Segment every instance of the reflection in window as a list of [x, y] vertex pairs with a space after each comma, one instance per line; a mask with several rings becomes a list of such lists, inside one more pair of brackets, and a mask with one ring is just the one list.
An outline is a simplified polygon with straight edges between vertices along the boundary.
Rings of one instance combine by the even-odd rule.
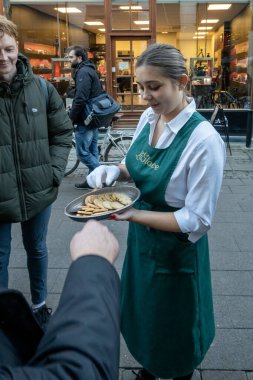
[[157, 5], [157, 42], [172, 44], [182, 51], [186, 59], [190, 77], [189, 90], [194, 97], [198, 108], [213, 108], [215, 102], [221, 103], [224, 107], [245, 108], [249, 107], [253, 69], [248, 60], [249, 54], [249, 42], [252, 31], [251, 20], [252, 14], [249, 2], [231, 2], [231, 6], [225, 10], [220, 9], [208, 10], [208, 3], [187, 2], [175, 2], [158, 0]]

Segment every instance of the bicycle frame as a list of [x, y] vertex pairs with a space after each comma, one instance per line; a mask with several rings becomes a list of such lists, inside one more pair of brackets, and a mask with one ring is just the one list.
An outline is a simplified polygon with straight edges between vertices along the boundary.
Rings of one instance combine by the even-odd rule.
[[[125, 156], [125, 152], [121, 147], [121, 146], [114, 142], [120, 138], [123, 142], [123, 138], [127, 136], [128, 137], [131, 135], [126, 133], [122, 131], [112, 131], [113, 128], [110, 126], [107, 128], [100, 128], [99, 131], [99, 137], [98, 142], [99, 150], [99, 158], [102, 164], [106, 164], [105, 155], [106, 149], [110, 143], [114, 145], [122, 155], [123, 156]], [[105, 133], [104, 135], [100, 132], [105, 129]], [[101, 144], [101, 139], [100, 137], [102, 137], [102, 142]]]

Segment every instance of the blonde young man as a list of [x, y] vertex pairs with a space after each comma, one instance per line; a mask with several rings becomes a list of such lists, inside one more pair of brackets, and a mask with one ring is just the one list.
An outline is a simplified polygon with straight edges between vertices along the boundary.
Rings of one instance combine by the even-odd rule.
[[11, 247], [11, 231], [12, 223], [21, 222], [23, 243], [27, 254], [27, 262], [32, 300], [32, 308], [40, 324], [44, 328], [49, 320], [51, 310], [46, 306], [48, 254], [46, 244], [47, 229], [51, 211], [51, 204], [56, 199], [60, 183], [63, 177], [71, 143], [72, 125], [65, 111], [63, 103], [55, 88], [49, 82], [42, 82], [38, 77], [34, 76], [28, 58], [18, 53], [17, 34], [17, 26], [4, 17], [0, 16], [0, 161], [0, 287], [8, 288], [8, 266]]

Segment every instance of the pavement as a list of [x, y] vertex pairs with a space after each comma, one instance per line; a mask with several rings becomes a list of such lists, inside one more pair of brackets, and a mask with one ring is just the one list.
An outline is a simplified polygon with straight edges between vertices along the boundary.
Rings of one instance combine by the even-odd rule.
[[[223, 183], [216, 213], [209, 236], [212, 275], [216, 325], [216, 337], [204, 360], [194, 374], [193, 380], [253, 380], [253, 150], [245, 148], [244, 144], [232, 143], [232, 156], [228, 154]], [[59, 195], [53, 206], [48, 235], [49, 263], [47, 304], [54, 309], [56, 308], [70, 262], [69, 253], [69, 243], [74, 233], [81, 229], [82, 225], [67, 218], [63, 212], [65, 206], [72, 200], [81, 195], [82, 191], [74, 188], [74, 183], [82, 181], [85, 168], [80, 166], [76, 172], [64, 179], [59, 191]], [[9, 269], [10, 278], [9, 287], [21, 290], [30, 302], [29, 280], [26, 265], [26, 256], [23, 248], [19, 224], [14, 224], [12, 232], [12, 251]], [[115, 264], [117, 271], [121, 273], [125, 250], [128, 222], [103, 221], [114, 232], [120, 242], [120, 255]], [[119, 380], [134, 380], [131, 369], [141, 367], [131, 356], [122, 339]]]

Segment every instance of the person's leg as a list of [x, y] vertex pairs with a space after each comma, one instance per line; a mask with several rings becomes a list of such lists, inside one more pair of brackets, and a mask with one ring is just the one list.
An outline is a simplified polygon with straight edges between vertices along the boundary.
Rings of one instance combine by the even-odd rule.
[[[92, 140], [90, 146], [90, 152], [95, 159], [95, 165], [96, 165], [93, 170], [99, 165], [97, 165], [97, 161], [99, 164], [99, 158], [98, 141], [98, 129], [93, 129], [92, 131], [93, 135]], [[92, 171], [89, 170], [89, 174]]]
[[5, 287], [3, 288], [8, 288], [8, 267], [11, 248], [11, 224], [9, 223], [0, 223], [0, 286]]
[[33, 305], [39, 305], [45, 302], [47, 295], [47, 279], [48, 259], [48, 255], [46, 241], [49, 220], [51, 213], [51, 205], [29, 220], [21, 223], [24, 247], [27, 253], [27, 263], [30, 281], [30, 286]]
[[179, 377], [174, 378], [173, 380], [191, 380], [193, 375], [193, 372], [185, 376]]
[[[88, 168], [90, 172], [100, 165], [99, 163], [98, 156], [98, 149], [94, 150], [95, 142], [97, 146], [96, 132], [94, 135], [94, 131], [88, 129], [84, 126], [79, 126], [75, 129], [76, 149], [77, 157], [79, 158], [81, 162], [85, 164]], [[92, 147], [92, 152], [91, 149], [91, 145]]]

